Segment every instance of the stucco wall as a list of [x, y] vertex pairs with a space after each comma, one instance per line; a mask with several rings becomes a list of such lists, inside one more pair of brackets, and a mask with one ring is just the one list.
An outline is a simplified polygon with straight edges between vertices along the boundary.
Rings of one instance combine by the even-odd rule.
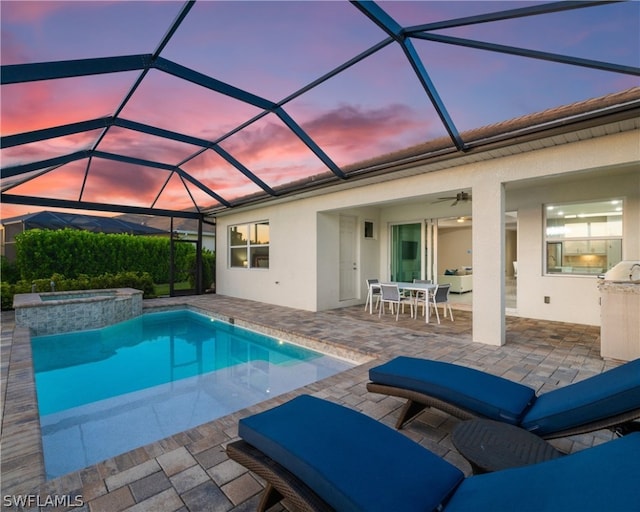
[[[365, 298], [364, 280], [368, 277], [389, 278], [388, 225], [394, 222], [410, 222], [455, 215], [473, 215], [474, 317], [487, 324], [483, 342], [495, 343], [495, 322], [503, 312], [503, 282], [506, 271], [505, 258], [500, 258], [500, 250], [504, 250], [503, 211], [518, 211], [517, 259], [519, 263], [517, 314], [527, 317], [599, 325], [599, 296], [595, 277], [543, 276], [543, 204], [550, 202], [584, 201], [620, 196], [625, 197], [623, 259], [640, 259], [640, 159], [639, 134], [636, 130], [524, 153], [376, 183], [363, 181], [357, 187], [294, 200], [290, 199], [218, 217], [217, 289], [218, 293], [310, 310], [320, 310], [344, 306], [358, 301], [340, 302], [338, 293], [339, 215], [345, 213], [358, 218], [360, 302]], [[269, 220], [271, 228], [270, 269], [248, 270], [227, 268], [227, 225], [257, 220]], [[467, 188], [472, 188], [473, 202], [451, 208], [448, 203], [433, 204], [422, 198]], [[361, 230], [364, 220], [376, 221], [376, 239], [365, 241]], [[589, 172], [606, 170], [595, 178]], [[544, 296], [550, 296], [550, 304], [544, 304]], [[474, 332], [483, 330], [474, 323]]]
[[[519, 229], [518, 234], [518, 259], [519, 263], [517, 309], [521, 316], [594, 325], [600, 325], [600, 294], [597, 288], [597, 276], [544, 276], [544, 261], [541, 249], [544, 241], [543, 208], [545, 203], [599, 200], [603, 198], [624, 197], [623, 240], [623, 259], [632, 259], [640, 255], [640, 169], [634, 173], [594, 179], [585, 178], [573, 183], [548, 183], [530, 187], [526, 190], [514, 192], [514, 199], [519, 203], [518, 214]], [[549, 296], [550, 303], [544, 303], [544, 296]]]
[[[316, 211], [306, 208], [300, 208], [300, 203], [286, 203], [276, 208], [270, 207], [259, 208], [219, 219], [217, 229], [216, 276], [216, 291], [221, 294], [308, 310], [316, 310], [317, 262]], [[267, 220], [270, 224], [270, 267], [266, 269], [253, 269], [229, 268], [228, 259], [228, 226], [237, 224]]]

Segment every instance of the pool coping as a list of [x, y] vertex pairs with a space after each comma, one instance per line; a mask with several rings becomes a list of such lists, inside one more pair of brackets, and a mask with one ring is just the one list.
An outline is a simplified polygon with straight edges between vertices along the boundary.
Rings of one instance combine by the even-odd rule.
[[[31, 333], [29, 328], [16, 325], [14, 329], [6, 383], [4, 410], [2, 421], [1, 465], [2, 495], [25, 495], [33, 492], [48, 482], [64, 479], [66, 475], [47, 480], [45, 471], [44, 458], [31, 346]], [[245, 320], [188, 304], [176, 304], [170, 305], [151, 304], [143, 306], [143, 314], [170, 311], [188, 310], [277, 338], [282, 338], [295, 344], [332, 356], [351, 361], [356, 367], [376, 359], [376, 355], [358, 351], [327, 341], [291, 333], [262, 324]], [[209, 421], [213, 422], [236, 415], [239, 411]], [[71, 476], [84, 470], [82, 469], [68, 474]], [[161, 439], [149, 445], [165, 441]], [[89, 466], [97, 466], [103, 462]], [[199, 428], [195, 427], [186, 432]]]
[[[191, 305], [184, 305], [184, 309], [223, 321], [250, 330], [279, 339], [284, 339], [289, 342], [324, 354], [351, 362], [357, 365], [363, 364], [369, 362], [378, 356], [362, 351], [357, 351], [339, 344], [333, 343], [329, 340], [310, 337], [296, 334], [254, 321], [247, 321], [239, 318], [217, 313]], [[153, 312], [152, 309], [157, 309], [152, 306], [144, 312]], [[158, 310], [163, 309], [160, 306]]]
[[5, 393], [4, 413], [2, 420], [2, 494], [17, 494], [21, 491], [27, 491], [32, 489], [46, 481], [39, 416], [32, 360], [30, 329], [24, 327], [15, 326], [13, 333]]

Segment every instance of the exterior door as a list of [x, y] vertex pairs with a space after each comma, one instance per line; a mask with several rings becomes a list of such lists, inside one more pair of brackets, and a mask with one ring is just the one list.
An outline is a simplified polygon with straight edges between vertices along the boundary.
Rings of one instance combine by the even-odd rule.
[[399, 224], [391, 226], [391, 261], [390, 276], [392, 281], [405, 282], [411, 282], [415, 279], [420, 279], [422, 272], [422, 248], [421, 239], [422, 233], [422, 223], [413, 223], [409, 224]]
[[340, 248], [340, 275], [339, 300], [348, 300], [358, 298], [358, 289], [357, 230], [357, 218], [354, 216], [344, 215], [340, 215], [340, 238], [339, 242]]

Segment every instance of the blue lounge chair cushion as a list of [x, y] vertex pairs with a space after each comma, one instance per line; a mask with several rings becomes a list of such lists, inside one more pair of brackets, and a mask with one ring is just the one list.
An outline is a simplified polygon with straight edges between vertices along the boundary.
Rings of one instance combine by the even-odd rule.
[[381, 511], [402, 510], [403, 512], [433, 510], [446, 500], [463, 479], [463, 473], [455, 467], [401, 434], [363, 414], [327, 401], [303, 395], [273, 409], [239, 420], [239, 436], [257, 448], [301, 479], [332, 507], [340, 511]]
[[488, 418], [517, 425], [535, 399], [535, 390], [527, 386], [477, 370], [449, 363], [401, 356], [370, 370], [369, 377], [372, 382], [417, 391], [463, 408]]
[[471, 511], [478, 512], [496, 512], [517, 510], [521, 512], [549, 510], [560, 511], [625, 511], [638, 510], [640, 503], [640, 467], [637, 456], [640, 451], [640, 433], [635, 433], [574, 454], [538, 464], [470, 477], [461, 484], [445, 508], [445, 512]]
[[541, 436], [620, 414], [640, 407], [640, 358], [592, 377], [541, 395], [525, 415], [521, 423], [522, 427]]

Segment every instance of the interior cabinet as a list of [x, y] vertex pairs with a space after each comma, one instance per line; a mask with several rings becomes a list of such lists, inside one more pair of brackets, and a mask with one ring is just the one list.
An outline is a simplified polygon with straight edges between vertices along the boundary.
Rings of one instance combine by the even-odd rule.
[[571, 240], [547, 242], [547, 272], [552, 273], [575, 274], [597, 274], [605, 272], [621, 260], [622, 252], [622, 241], [615, 239], [596, 239], [592, 240]]
[[596, 254], [606, 254], [607, 250], [607, 240], [591, 240], [587, 241], [564, 241], [564, 250], [566, 255]]

